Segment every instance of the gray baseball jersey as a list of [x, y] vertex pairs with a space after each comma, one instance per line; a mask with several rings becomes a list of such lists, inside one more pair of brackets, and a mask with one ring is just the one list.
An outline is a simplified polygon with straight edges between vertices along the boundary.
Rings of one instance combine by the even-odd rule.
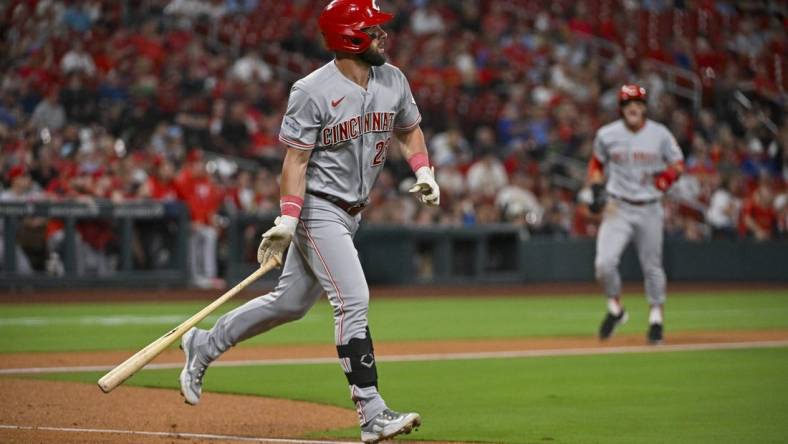
[[419, 125], [421, 117], [406, 78], [399, 69], [389, 64], [371, 68], [371, 73], [366, 90], [343, 75], [332, 61], [295, 83], [291, 91], [287, 108], [280, 130], [279, 140], [295, 148], [313, 151], [306, 172], [306, 189], [329, 194], [351, 203], [365, 202], [384, 164], [393, 131], [406, 131]]
[[683, 159], [682, 153], [674, 137], [665, 126], [657, 122], [647, 119], [643, 128], [636, 132], [630, 131], [621, 118], [599, 129], [593, 144], [594, 155], [606, 165], [608, 176], [606, 189], [608, 193], [631, 200], [643, 201], [660, 198], [662, 194], [654, 185], [654, 175], [663, 170], [669, 165]]

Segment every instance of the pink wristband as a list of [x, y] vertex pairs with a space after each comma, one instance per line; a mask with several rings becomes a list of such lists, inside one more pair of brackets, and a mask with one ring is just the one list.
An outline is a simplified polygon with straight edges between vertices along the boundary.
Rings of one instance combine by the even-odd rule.
[[408, 158], [408, 162], [414, 173], [421, 167], [429, 167], [429, 162], [427, 154], [422, 152], [415, 154]]
[[281, 197], [280, 202], [280, 209], [281, 215], [291, 216], [299, 219], [304, 199], [298, 196], [294, 195], [286, 195]]

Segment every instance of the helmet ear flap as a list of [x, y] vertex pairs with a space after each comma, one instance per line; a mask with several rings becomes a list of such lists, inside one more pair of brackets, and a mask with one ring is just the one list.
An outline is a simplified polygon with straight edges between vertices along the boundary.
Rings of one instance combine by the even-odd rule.
[[345, 37], [352, 47], [353, 47], [354, 51], [360, 53], [366, 51], [370, 44], [372, 40], [369, 35], [361, 31], [353, 31], [351, 36]]

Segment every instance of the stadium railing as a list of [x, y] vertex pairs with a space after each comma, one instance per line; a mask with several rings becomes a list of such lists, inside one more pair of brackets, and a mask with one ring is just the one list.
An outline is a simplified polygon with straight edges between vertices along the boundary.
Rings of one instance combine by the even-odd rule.
[[[90, 204], [73, 202], [44, 203], [0, 203], [0, 217], [3, 221], [3, 266], [0, 272], [0, 288], [92, 286], [153, 286], [184, 287], [190, 285], [188, 266], [188, 240], [190, 225], [187, 209], [178, 203], [139, 202], [119, 204], [101, 201]], [[362, 225], [355, 239], [358, 253], [370, 284], [453, 284], [553, 282], [588, 282], [594, 280], [595, 239], [532, 236], [524, 229], [511, 225], [489, 225], [458, 227], [427, 226]], [[697, 242], [666, 238], [663, 264], [670, 280], [699, 281], [788, 282], [788, 241], [714, 240]], [[244, 278], [256, 268], [255, 253], [262, 229], [272, 223], [275, 214], [230, 213], [227, 217], [220, 258], [222, 274], [229, 284]], [[62, 240], [54, 247], [62, 257], [62, 269], [59, 273], [47, 264], [46, 270], [23, 274], [17, 270], [18, 229], [24, 220], [33, 217], [62, 221]], [[108, 222], [117, 238], [110, 253], [101, 257], [114, 263], [107, 273], [98, 273], [80, 268], [79, 262], [84, 254], [78, 223], [99, 220]], [[139, 242], [146, 239], [147, 230], [159, 230], [169, 225], [170, 257], [162, 266], [138, 267]], [[624, 280], [640, 280], [641, 274], [636, 252], [630, 245], [622, 257], [620, 271]], [[270, 285], [276, 280], [276, 272], [261, 281], [260, 285]]]
[[[188, 280], [187, 256], [190, 223], [188, 211], [182, 203], [146, 201], [119, 203], [99, 199], [83, 201], [0, 202], [0, 219], [2, 223], [0, 282], [2, 287], [97, 286], [109, 284], [138, 286], [181, 285]], [[158, 256], [157, 265], [135, 266], [135, 255], [140, 256], [140, 239], [157, 230], [166, 230]], [[39, 220], [35, 225], [41, 228], [31, 237], [37, 238], [38, 256], [44, 255], [46, 259], [30, 257], [19, 249], [19, 244], [29, 227], [24, 221]], [[100, 237], [106, 240], [104, 249], [91, 245], [89, 236]], [[46, 262], [44, 267], [22, 267], [21, 261], [32, 264]]]

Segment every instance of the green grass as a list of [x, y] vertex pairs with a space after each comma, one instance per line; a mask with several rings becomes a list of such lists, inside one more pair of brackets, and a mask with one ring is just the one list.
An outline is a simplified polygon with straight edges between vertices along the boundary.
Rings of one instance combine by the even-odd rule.
[[[383, 363], [380, 367], [381, 389], [391, 407], [419, 411], [424, 416], [424, 425], [414, 438], [440, 440], [469, 440], [511, 443], [693, 443], [784, 443], [788, 430], [785, 414], [788, 410], [788, 348], [770, 349], [557, 357], [463, 361]], [[344, 379], [338, 365], [288, 366], [213, 368], [207, 374], [206, 390], [233, 393], [244, 393], [312, 401], [350, 407]], [[128, 382], [137, 385], [175, 388], [176, 370], [144, 371]], [[99, 373], [52, 376], [52, 378], [94, 383]], [[329, 432], [336, 437], [357, 438], [358, 429], [353, 428]]]
[[[491, 297], [452, 299], [444, 298], [380, 299], [371, 301], [370, 319], [373, 335], [377, 341], [569, 336], [594, 334], [604, 310], [603, 298], [586, 296], [560, 297], [497, 298]], [[0, 306], [0, 352], [103, 350], [119, 349], [134, 350], [148, 343], [203, 307], [205, 302], [195, 303], [135, 303], [77, 304], [17, 304]], [[755, 291], [747, 293], [671, 293], [666, 310], [667, 331], [788, 329], [788, 291]], [[332, 343], [333, 338], [333, 323], [328, 303], [321, 302], [303, 319], [247, 341], [240, 345]], [[630, 322], [621, 328], [622, 333], [642, 333], [645, 329], [647, 310], [643, 295], [627, 295], [624, 301], [631, 314]], [[217, 316], [212, 316], [203, 326], [209, 327]], [[228, 310], [237, 305], [230, 304], [222, 310]]]
[[[525, 443], [783, 443], [788, 435], [788, 377], [788, 348], [773, 349], [654, 353], [485, 360], [381, 363], [381, 390], [392, 408], [413, 409], [423, 414], [425, 423], [416, 436], [421, 439]], [[373, 300], [369, 319], [377, 341], [569, 336], [594, 335], [605, 307], [602, 297], [544, 297], [520, 298], [485, 297], [454, 299], [430, 298]], [[141, 303], [0, 305], [0, 352], [138, 349], [205, 305], [201, 303]], [[666, 315], [667, 332], [698, 330], [710, 331], [788, 329], [788, 291], [761, 291], [745, 293], [671, 293]], [[345, 379], [338, 365], [286, 365], [249, 367], [216, 367], [209, 370], [205, 390], [287, 398], [350, 407]], [[333, 323], [328, 305], [322, 301], [300, 322], [286, 325], [241, 344], [332, 343]], [[632, 320], [620, 332], [643, 334], [648, 310], [642, 295], [633, 294], [624, 299]], [[139, 372], [128, 384], [175, 389], [177, 370], [159, 370]], [[101, 373], [43, 375], [47, 378], [95, 383]], [[357, 428], [326, 432], [333, 437], [357, 438]], [[203, 325], [210, 326], [216, 316]]]

